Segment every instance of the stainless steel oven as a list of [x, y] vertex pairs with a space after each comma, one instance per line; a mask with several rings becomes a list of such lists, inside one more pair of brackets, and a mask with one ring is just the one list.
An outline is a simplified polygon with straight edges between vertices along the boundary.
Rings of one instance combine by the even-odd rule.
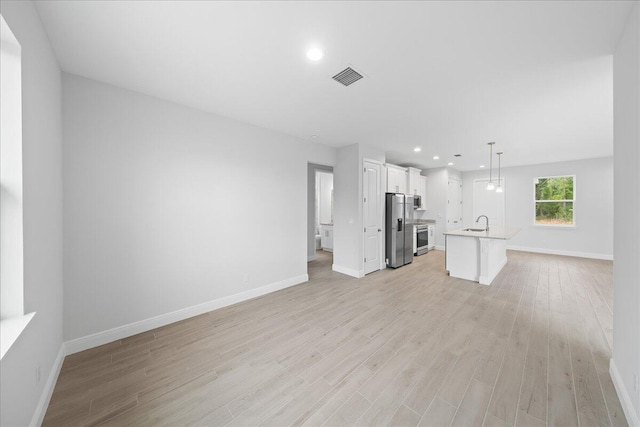
[[429, 239], [429, 225], [423, 224], [417, 224], [416, 227], [416, 254], [421, 255], [428, 252], [430, 244]]

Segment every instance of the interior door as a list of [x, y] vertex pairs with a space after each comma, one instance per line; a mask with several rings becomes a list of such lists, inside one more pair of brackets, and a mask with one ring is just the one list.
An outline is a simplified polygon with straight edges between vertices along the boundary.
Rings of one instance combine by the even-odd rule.
[[365, 258], [364, 263], [364, 272], [367, 274], [381, 269], [382, 245], [382, 204], [383, 200], [381, 188], [381, 181], [382, 165], [367, 161], [364, 161], [363, 195], [364, 249]]
[[[489, 180], [474, 180], [473, 197], [473, 226], [478, 225], [484, 228], [485, 224], [485, 220], [481, 219], [480, 223], [475, 224], [475, 220], [481, 215], [486, 215], [489, 219], [489, 227], [505, 227], [505, 205], [504, 192], [498, 194], [495, 190], [491, 191], [486, 189]], [[502, 178], [500, 183], [503, 189], [505, 188], [504, 178]], [[496, 180], [493, 182], [497, 184]]]
[[448, 183], [448, 190], [447, 195], [448, 199], [447, 212], [447, 230], [452, 230], [462, 228], [462, 186], [461, 181], [453, 178], [449, 178]]

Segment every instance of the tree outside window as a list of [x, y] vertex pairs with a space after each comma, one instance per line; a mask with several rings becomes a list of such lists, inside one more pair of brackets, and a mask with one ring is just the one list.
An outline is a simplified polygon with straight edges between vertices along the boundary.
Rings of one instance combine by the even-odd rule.
[[534, 179], [535, 195], [535, 225], [570, 226], [574, 225], [575, 180], [575, 176], [560, 176], [556, 177], [542, 177]]

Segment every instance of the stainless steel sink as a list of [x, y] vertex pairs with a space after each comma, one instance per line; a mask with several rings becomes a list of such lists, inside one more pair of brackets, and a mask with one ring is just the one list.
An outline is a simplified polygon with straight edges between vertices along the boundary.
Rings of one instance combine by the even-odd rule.
[[482, 232], [486, 231], [486, 229], [476, 228], [475, 228], [466, 228], [461, 231], [465, 231], [480, 232]]

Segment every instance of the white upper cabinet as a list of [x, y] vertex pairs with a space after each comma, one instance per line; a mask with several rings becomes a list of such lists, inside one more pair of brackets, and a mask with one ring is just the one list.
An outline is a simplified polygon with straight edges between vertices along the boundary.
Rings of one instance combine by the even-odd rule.
[[426, 209], [427, 197], [426, 198], [427, 186], [427, 177], [425, 176], [420, 175], [418, 178], [418, 193], [421, 197], [421, 204], [420, 209]]
[[387, 182], [386, 191], [396, 193], [403, 193], [407, 194], [407, 168], [402, 167], [390, 164], [386, 164], [387, 172]]
[[422, 170], [410, 167], [408, 169], [408, 190], [407, 194], [421, 197], [421, 204], [419, 209], [426, 209], [426, 182], [427, 178], [421, 175]]
[[406, 194], [414, 196], [421, 195], [420, 186], [420, 178], [421, 170], [409, 166], [408, 171], [408, 190]]

